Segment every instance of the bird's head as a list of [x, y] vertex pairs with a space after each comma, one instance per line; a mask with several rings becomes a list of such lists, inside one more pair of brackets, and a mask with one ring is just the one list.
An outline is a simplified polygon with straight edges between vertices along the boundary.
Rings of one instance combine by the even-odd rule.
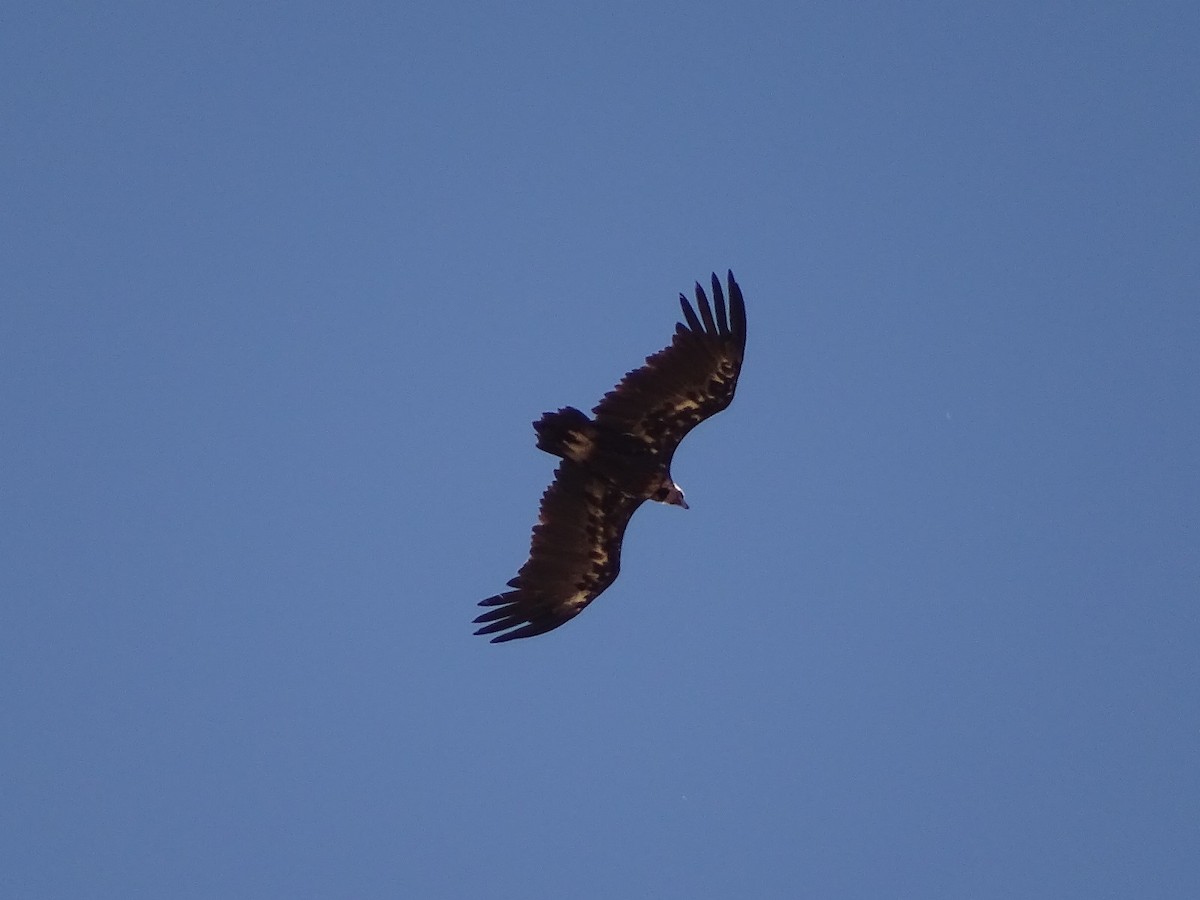
[[668, 480], [655, 491], [652, 497], [655, 501], [671, 505], [676, 505], [685, 509], [689, 508], [681, 488], [673, 482]]

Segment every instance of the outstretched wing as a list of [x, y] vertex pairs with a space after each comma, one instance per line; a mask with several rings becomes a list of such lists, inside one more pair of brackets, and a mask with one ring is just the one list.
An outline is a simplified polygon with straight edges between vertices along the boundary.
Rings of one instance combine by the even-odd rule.
[[478, 616], [473, 622], [484, 625], [475, 634], [502, 633], [491, 639], [495, 643], [537, 635], [553, 629], [568, 621], [613, 583], [619, 572], [621, 546], [626, 528], [642, 499], [628, 496], [573, 461], [564, 460], [556, 470], [555, 478], [542, 497], [538, 523], [533, 529], [530, 558], [507, 585], [514, 589], [480, 601], [480, 606], [497, 607]]
[[701, 421], [726, 408], [732, 402], [743, 359], [746, 337], [746, 316], [742, 294], [730, 270], [728, 274], [729, 314], [719, 279], [714, 273], [711, 280], [716, 317], [700, 284], [695, 289], [699, 318], [682, 293], [679, 298], [686, 323], [678, 323], [671, 345], [647, 358], [645, 365], [628, 373], [593, 409], [597, 423], [641, 438], [668, 464], [682, 438]]

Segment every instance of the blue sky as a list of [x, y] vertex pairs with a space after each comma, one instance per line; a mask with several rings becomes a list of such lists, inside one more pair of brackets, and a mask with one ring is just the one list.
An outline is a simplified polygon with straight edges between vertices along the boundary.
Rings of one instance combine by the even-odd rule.
[[[1180, 898], [1200, 895], [1200, 64], [1200, 10], [1188, 3], [458, 4], [10, 4], [0, 30], [1, 214], [0, 669], [3, 697], [0, 893], [14, 897], [649, 897]], [[672, 334], [678, 292], [731, 267], [747, 295], [750, 344], [736, 403], [688, 437], [674, 463], [692, 508], [644, 507], [632, 521], [619, 582], [570, 625], [539, 638], [495, 647], [471, 635], [476, 600], [498, 591], [521, 563], [552, 459], [533, 448], [532, 419], [566, 403], [586, 408]]]

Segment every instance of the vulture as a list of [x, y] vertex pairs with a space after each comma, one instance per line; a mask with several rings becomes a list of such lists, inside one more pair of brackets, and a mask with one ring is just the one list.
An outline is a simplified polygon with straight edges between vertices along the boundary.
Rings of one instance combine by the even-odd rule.
[[493, 644], [545, 633], [569, 621], [611, 585], [618, 575], [623, 537], [633, 514], [646, 499], [687, 508], [683, 491], [671, 478], [671, 460], [680, 442], [696, 425], [727, 407], [733, 399], [742, 363], [746, 339], [746, 316], [742, 294], [731, 270], [727, 275], [728, 305], [718, 277], [712, 274], [713, 308], [699, 282], [694, 289], [698, 313], [680, 293], [684, 322], [678, 323], [670, 345], [647, 358], [644, 365], [630, 372], [594, 408], [590, 417], [572, 406], [546, 413], [533, 423], [538, 448], [562, 459], [541, 501], [538, 522], [533, 529], [529, 559], [507, 584], [510, 589], [479, 602], [489, 609], [474, 620], [477, 635], [492, 635]]

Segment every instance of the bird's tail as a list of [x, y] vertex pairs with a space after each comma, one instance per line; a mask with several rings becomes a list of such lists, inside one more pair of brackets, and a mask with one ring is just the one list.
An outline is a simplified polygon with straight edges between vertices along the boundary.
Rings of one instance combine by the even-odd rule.
[[582, 412], [572, 407], [566, 407], [554, 412], [547, 412], [534, 423], [538, 448], [553, 455], [582, 462], [590, 455], [595, 444], [596, 432], [595, 424]]

